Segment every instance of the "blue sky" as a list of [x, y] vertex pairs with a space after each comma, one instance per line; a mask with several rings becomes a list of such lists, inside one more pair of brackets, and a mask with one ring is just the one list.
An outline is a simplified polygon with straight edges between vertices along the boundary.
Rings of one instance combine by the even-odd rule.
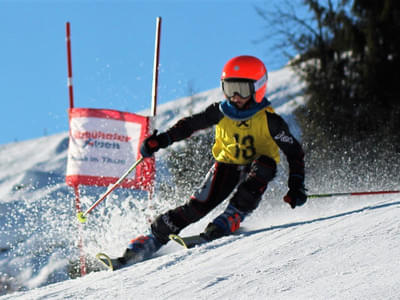
[[272, 51], [270, 42], [254, 43], [264, 37], [267, 24], [256, 12], [254, 6], [269, 8], [280, 1], [232, 1], [227, 0], [193, 1], [112, 0], [108, 1], [82, 0], [52, 0], [44, 1], [0, 0], [0, 94], [2, 110], [0, 121], [1, 132], [0, 144], [31, 139], [68, 130], [67, 110], [69, 103], [67, 84], [67, 68], [65, 34], [65, 25], [68, 20], [71, 24], [72, 55], [75, 107], [107, 108], [133, 112], [138, 112], [150, 107], [156, 18], [161, 15], [162, 21], [158, 98], [159, 104], [190, 95], [190, 87], [197, 93], [218, 87], [220, 73], [225, 62], [232, 57], [243, 54], [255, 55], [262, 59], [270, 71], [281, 68], [288, 61], [280, 51]]

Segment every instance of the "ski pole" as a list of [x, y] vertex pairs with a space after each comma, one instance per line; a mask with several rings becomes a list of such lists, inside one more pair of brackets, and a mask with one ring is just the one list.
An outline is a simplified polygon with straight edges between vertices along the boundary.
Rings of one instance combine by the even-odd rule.
[[358, 196], [367, 195], [386, 194], [391, 194], [400, 193], [400, 190], [393, 190], [389, 191], [378, 191], [358, 192], [349, 192], [335, 193], [321, 194], [317, 194], [307, 195], [308, 198], [320, 198], [325, 197], [344, 196]]
[[87, 219], [87, 215], [100, 203], [109, 195], [113, 192], [118, 185], [133, 171], [143, 160], [143, 157], [142, 157], [136, 161], [118, 180], [117, 182], [116, 182], [110, 187], [107, 190], [93, 205], [84, 212], [78, 212], [77, 215], [79, 222], [84, 223], [85, 223]]

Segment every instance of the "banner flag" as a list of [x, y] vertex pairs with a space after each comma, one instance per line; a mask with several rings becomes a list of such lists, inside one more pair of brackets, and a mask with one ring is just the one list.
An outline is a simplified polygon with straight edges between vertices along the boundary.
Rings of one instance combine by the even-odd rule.
[[[138, 158], [141, 143], [149, 134], [150, 118], [131, 113], [105, 109], [69, 108], [70, 132], [67, 167], [66, 183], [71, 186], [86, 185], [107, 186], [116, 182], [130, 167]], [[131, 174], [121, 183], [121, 187], [139, 189], [150, 190], [154, 179], [155, 171], [155, 162], [154, 158], [146, 158], [143, 163], [138, 166], [135, 171]]]

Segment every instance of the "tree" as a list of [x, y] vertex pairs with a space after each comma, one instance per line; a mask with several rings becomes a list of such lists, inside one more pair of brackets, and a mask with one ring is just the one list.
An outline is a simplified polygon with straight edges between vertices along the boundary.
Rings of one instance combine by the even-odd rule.
[[397, 80], [400, 76], [400, 41], [398, 37], [400, 36], [400, 5], [398, 1], [392, 0], [374, 1], [358, 0], [354, 0], [353, 8], [352, 10], [355, 16], [355, 22], [354, 26], [357, 30], [352, 32], [350, 43], [353, 43], [354, 54], [361, 58], [361, 63], [356, 66], [359, 81], [355, 92], [360, 102], [363, 100], [368, 103], [367, 108], [372, 116], [368, 119], [375, 119], [376, 132], [394, 137], [400, 142], [398, 131], [400, 127], [400, 87]]
[[286, 2], [286, 9], [278, 8], [276, 14], [266, 13], [258, 9], [260, 15], [267, 19], [266, 16], [275, 15], [276, 19], [270, 20], [280, 27], [276, 31], [284, 42], [278, 47], [288, 47], [298, 55], [291, 57], [291, 64], [306, 83], [307, 106], [299, 115], [302, 120], [304, 133], [323, 144], [339, 137], [347, 139], [359, 140], [372, 135], [376, 138], [389, 135], [400, 142], [398, 131], [400, 124], [399, 85], [396, 78], [400, 77], [399, 60], [400, 12], [398, 2], [393, 0], [378, 1], [354, 0], [350, 8], [350, 0], [332, 1], [303, 0], [303, 4], [308, 10], [308, 17], [299, 17], [291, 4]]
[[[325, 178], [328, 169], [335, 177], [338, 169], [344, 179], [351, 174], [351, 178], [363, 178], [362, 182], [354, 181], [355, 185], [366, 184], [369, 178], [375, 178], [377, 173], [388, 174], [390, 178], [400, 178], [397, 169], [400, 159], [400, 86], [397, 81], [400, 77], [399, 55], [400, 17], [399, 2], [394, 0], [375, 1], [371, 0], [342, 0], [332, 1], [305, 0], [301, 2], [308, 13], [302, 16], [297, 13], [299, 8], [286, 1], [286, 8], [278, 7], [276, 13], [266, 13], [259, 9], [259, 14], [266, 19], [270, 28], [267, 36], [276, 35], [282, 42], [277, 47], [285, 47], [292, 67], [306, 82], [305, 95], [307, 104], [295, 113], [303, 131], [302, 139], [307, 155], [308, 168], [316, 173], [314, 178]], [[369, 162], [373, 169], [368, 168]]]

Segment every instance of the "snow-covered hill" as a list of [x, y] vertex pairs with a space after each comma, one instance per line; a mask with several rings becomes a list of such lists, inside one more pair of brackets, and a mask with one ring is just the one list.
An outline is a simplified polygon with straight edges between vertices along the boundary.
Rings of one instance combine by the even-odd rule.
[[[107, 272], [92, 273], [82, 278], [68, 279], [68, 263], [77, 259], [77, 229], [73, 191], [64, 184], [68, 136], [66, 132], [57, 135], [0, 146], [0, 294], [19, 290], [0, 299], [219, 299], [398, 299], [400, 288], [397, 283], [400, 279], [399, 245], [400, 222], [397, 217], [400, 211], [400, 196], [395, 195], [312, 199], [303, 207], [292, 210], [280, 200], [286, 188], [286, 174], [282, 168], [266, 194], [258, 210], [245, 221], [242, 232], [191, 250], [185, 250], [171, 243], [164, 247], [155, 258], [113, 273]], [[114, 256], [122, 253], [128, 241], [146, 230], [148, 217], [157, 212], [149, 208], [146, 195], [139, 192], [120, 190], [97, 208], [83, 229], [86, 253], [96, 253], [102, 250]], [[296, 136], [301, 135], [291, 115], [294, 108], [302, 104], [301, 85], [288, 68], [270, 73], [268, 95], [275, 109], [286, 119]], [[163, 131], [185, 115], [199, 111], [212, 102], [220, 100], [222, 96], [220, 89], [216, 89], [164, 104], [159, 107], [155, 126]], [[92, 187], [82, 190], [82, 205], [90, 205], [105, 189]], [[219, 207], [214, 213], [184, 230], [183, 234], [197, 233], [224, 207]], [[174, 202], [155, 197], [157, 210], [167, 210]], [[156, 158], [162, 162], [163, 151]], [[310, 185], [310, 191], [314, 193], [315, 185]], [[329, 183], [322, 183], [322, 187], [329, 187]]]
[[246, 231], [239, 236], [227, 237], [204, 246], [187, 251], [174, 245], [170, 246], [169, 253], [159, 257], [113, 273], [108, 272], [92, 273], [83, 278], [65, 281], [27, 292], [7, 296], [2, 299], [264, 299], [399, 299], [400, 266], [399, 262], [400, 248], [400, 224], [398, 216], [400, 212], [400, 198], [387, 196], [358, 199], [343, 198], [321, 203], [310, 202], [308, 206], [294, 211], [287, 209], [276, 209], [265, 216], [252, 218], [245, 226]]

